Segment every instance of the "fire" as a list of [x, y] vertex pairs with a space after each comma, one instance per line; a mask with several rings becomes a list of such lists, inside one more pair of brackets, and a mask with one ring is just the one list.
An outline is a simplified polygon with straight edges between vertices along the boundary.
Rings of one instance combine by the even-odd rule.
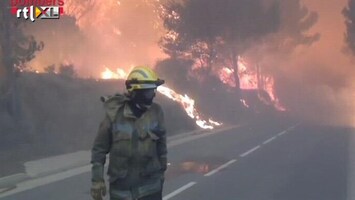
[[228, 85], [232, 87], [235, 87], [235, 84], [234, 79], [230, 78], [233, 77], [234, 70], [226, 67], [224, 67], [219, 73], [219, 77], [220, 79], [223, 83]]
[[244, 99], [240, 99], [240, 100], [244, 107], [249, 108], [249, 106]]
[[[257, 77], [256, 73], [247, 70], [247, 67], [245, 61], [240, 58], [239, 59], [238, 65], [239, 67], [239, 72], [238, 72], [240, 79], [240, 85], [241, 89], [256, 89], [258, 88]], [[219, 72], [219, 77], [222, 82], [232, 87], [235, 87], [234, 74], [234, 69], [229, 68], [227, 67], [223, 67]]]
[[258, 89], [257, 74], [253, 72], [248, 70], [247, 65], [247, 63], [241, 58], [239, 58], [238, 67], [239, 65], [239, 72], [238, 72], [240, 79], [240, 85], [241, 89]]
[[[258, 74], [248, 68], [247, 63], [242, 57], [239, 57], [238, 62], [239, 71], [238, 71], [240, 82], [240, 88], [243, 89], [255, 89], [253, 90], [259, 89], [258, 81], [259, 82], [260, 80], [261, 89], [264, 89], [269, 95], [271, 99], [272, 103], [277, 110], [284, 111], [286, 110], [281, 104], [278, 98], [276, 97], [274, 87], [274, 81], [273, 77], [267, 76], [261, 77], [260, 76], [258, 80]], [[234, 69], [229, 68], [227, 67], [223, 67], [219, 72], [219, 77], [222, 82], [232, 87], [235, 87], [234, 74]], [[241, 103], [246, 107], [250, 107], [244, 99], [241, 99]]]
[[[184, 108], [186, 112], [189, 117], [196, 120], [196, 124], [200, 127], [204, 129], [212, 129], [218, 126], [222, 125], [222, 123], [218, 122], [215, 121], [210, 118], [209, 119], [205, 119], [203, 118], [201, 113], [195, 108], [195, 101], [187, 95], [186, 94], [182, 95], [169, 88], [165, 86], [159, 86], [157, 89], [158, 92], [164, 95], [170, 99], [177, 102]], [[106, 70], [101, 73], [101, 78], [104, 79], [124, 79], [126, 78], [128, 74], [122, 69], [118, 68], [116, 73], [107, 68], [104, 69]]]
[[125, 71], [119, 68], [117, 69], [117, 73], [113, 72], [109, 69], [106, 66], [105, 71], [104, 70], [101, 74], [101, 78], [104, 79], [124, 79], [126, 77], [126, 73], [124, 72]]
[[101, 73], [101, 78], [104, 79], [118, 79], [118, 75], [117, 77], [116, 74], [111, 71], [110, 69], [106, 68], [104, 72]]
[[196, 124], [202, 128], [205, 129], [212, 129], [216, 126], [218, 126], [222, 125], [222, 123], [216, 122], [211, 119], [207, 119], [209, 120], [207, 121], [203, 119], [201, 114], [196, 110], [195, 105], [195, 101], [191, 98], [185, 94], [186, 95], [182, 95], [177, 93], [173, 90], [167, 87], [163, 86], [159, 86], [157, 90], [162, 94], [166, 96], [174, 101], [179, 102], [184, 108], [189, 117], [196, 120]]

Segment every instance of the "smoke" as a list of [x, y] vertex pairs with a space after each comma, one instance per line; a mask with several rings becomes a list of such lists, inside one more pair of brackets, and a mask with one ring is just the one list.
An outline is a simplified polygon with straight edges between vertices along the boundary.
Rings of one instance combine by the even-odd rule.
[[345, 40], [347, 44], [348, 50], [353, 54], [355, 54], [355, 14], [355, 1], [351, 0], [349, 0], [348, 5], [345, 9], [344, 7], [343, 13], [346, 19], [346, 36]]
[[[329, 1], [313, 0], [303, 0], [300, 5], [308, 7], [309, 10], [317, 12], [317, 17], [310, 12], [307, 24], [308, 28], [304, 29], [302, 33], [306, 36], [307, 40], [300, 39], [298, 44], [289, 46], [283, 51], [279, 51], [283, 48], [274, 48], [270, 52], [270, 45], [274, 47], [279, 45], [276, 40], [272, 40], [273, 44], [267, 43], [263, 44], [261, 49], [256, 47], [248, 52], [248, 55], [261, 66], [263, 73], [270, 74], [276, 78], [276, 91], [282, 103], [293, 113], [305, 120], [310, 120], [329, 124], [354, 125], [353, 117], [355, 109], [352, 102], [354, 99], [354, 86], [352, 83], [355, 77], [355, 70], [352, 65], [350, 57], [343, 52], [345, 27], [344, 18], [342, 11], [347, 4], [346, 0], [333, 0]], [[295, 28], [295, 23], [283, 23], [284, 29], [291, 31], [289, 35], [300, 35]], [[284, 17], [292, 17], [293, 13], [289, 10]], [[296, 0], [292, 1], [284, 1], [287, 5], [295, 4]], [[293, 37], [284, 41], [289, 41], [300, 37]]]
[[[349, 124], [353, 123], [352, 117], [354, 109], [352, 104], [354, 89], [353, 83], [355, 73], [350, 56], [343, 51], [345, 44], [344, 36], [346, 32], [345, 19], [342, 11], [348, 4], [347, 0], [290, 0], [286, 1], [268, 0], [263, 0], [264, 7], [268, 8], [276, 2], [280, 2], [281, 16], [281, 24], [277, 33], [271, 34], [261, 41], [257, 41], [244, 55], [251, 64], [260, 66], [262, 73], [275, 77], [276, 92], [281, 101], [291, 112], [304, 119], [318, 121], [326, 123]], [[45, 49], [29, 64], [37, 69], [42, 69], [48, 65], [66, 62], [74, 64], [80, 75], [97, 77], [104, 67], [108, 67], [113, 70], [119, 67], [129, 70], [132, 65], [143, 64], [153, 65], [157, 59], [161, 59], [165, 57], [158, 46], [158, 42], [165, 31], [158, 17], [159, 0], [108, 0], [104, 2], [97, 0], [66, 0], [64, 12], [68, 15], [58, 20], [38, 20], [27, 27], [29, 32], [34, 35], [36, 39], [45, 43]], [[348, 37], [352, 34], [348, 30]]]
[[38, 40], [44, 41], [46, 47], [30, 65], [37, 69], [42, 69], [50, 64], [69, 63], [74, 64], [80, 75], [98, 77], [99, 73], [106, 67], [113, 69], [120, 68], [129, 69], [133, 65], [143, 64], [148, 65], [153, 65], [156, 59], [163, 57], [157, 44], [160, 37], [161, 28], [159, 27], [158, 18], [155, 1], [127, 0], [109, 0], [104, 2], [97, 0], [66, 0], [64, 10], [66, 15], [59, 20], [39, 20], [28, 26], [28, 30], [31, 34], [35, 35]]

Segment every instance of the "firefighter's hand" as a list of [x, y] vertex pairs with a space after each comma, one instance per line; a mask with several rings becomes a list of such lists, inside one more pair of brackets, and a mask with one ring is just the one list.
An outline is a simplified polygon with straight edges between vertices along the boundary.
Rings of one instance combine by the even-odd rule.
[[97, 182], [92, 182], [91, 193], [92, 198], [95, 200], [102, 200], [102, 197], [106, 195], [106, 189], [105, 182], [103, 181], [99, 181]]

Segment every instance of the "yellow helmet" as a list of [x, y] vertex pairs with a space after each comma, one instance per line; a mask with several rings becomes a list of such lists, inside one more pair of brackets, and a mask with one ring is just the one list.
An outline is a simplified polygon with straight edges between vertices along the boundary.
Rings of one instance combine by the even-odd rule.
[[149, 89], [154, 88], [154, 89], [163, 84], [164, 84], [165, 81], [158, 78], [157, 74], [151, 69], [149, 67], [143, 66], [139, 66], [134, 68], [133, 69], [129, 74], [126, 81], [126, 87], [128, 91], [128, 92], [132, 92], [133, 90], [142, 89]]

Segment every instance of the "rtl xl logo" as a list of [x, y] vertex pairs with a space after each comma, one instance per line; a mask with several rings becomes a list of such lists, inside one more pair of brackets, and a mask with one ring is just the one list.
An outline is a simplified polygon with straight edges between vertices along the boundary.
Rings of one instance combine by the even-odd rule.
[[[65, 14], [64, 13], [63, 8], [64, 2], [61, 0], [58, 1], [58, 3], [54, 0], [16, 0], [12, 0], [11, 3], [12, 8], [11, 10], [12, 14], [19, 18], [29, 19], [33, 22], [37, 19], [59, 19], [61, 15]], [[55, 4], [56, 5], [51, 5], [51, 4]]]

